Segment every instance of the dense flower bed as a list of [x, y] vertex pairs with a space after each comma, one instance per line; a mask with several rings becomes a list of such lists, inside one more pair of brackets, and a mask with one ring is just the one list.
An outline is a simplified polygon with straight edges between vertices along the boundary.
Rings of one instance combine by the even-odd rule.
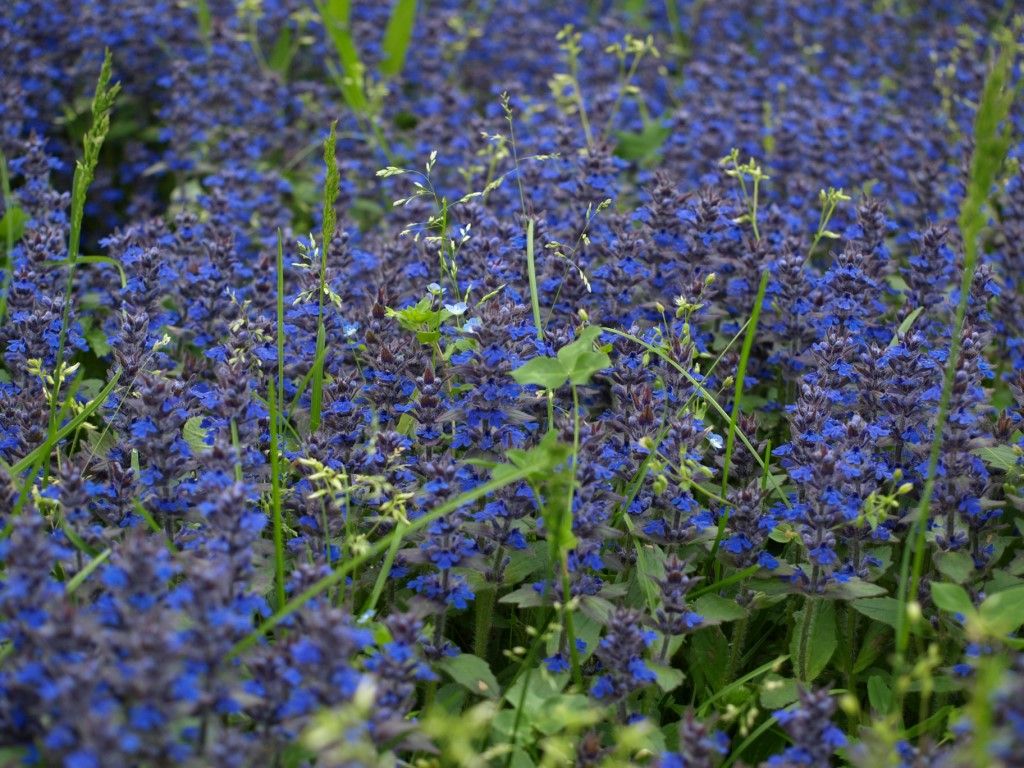
[[6, 766], [628, 766], [1018, 765], [1024, 749], [1024, 572], [1021, 420], [1024, 410], [1024, 194], [1016, 87], [1019, 25], [1008, 2], [514, 2], [287, 0], [9, 0], [0, 10], [0, 266], [0, 565], [0, 753]]

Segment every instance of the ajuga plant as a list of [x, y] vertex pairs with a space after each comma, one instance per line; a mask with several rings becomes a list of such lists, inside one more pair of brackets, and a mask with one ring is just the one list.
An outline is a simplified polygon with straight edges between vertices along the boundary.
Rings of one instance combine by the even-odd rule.
[[252, 0], [14, 0], [0, 5], [0, 650], [0, 764], [39, 766], [572, 766], [704, 768], [735, 766], [1018, 766], [1024, 738], [1024, 340], [1021, 20], [1010, 2], [640, 2]]

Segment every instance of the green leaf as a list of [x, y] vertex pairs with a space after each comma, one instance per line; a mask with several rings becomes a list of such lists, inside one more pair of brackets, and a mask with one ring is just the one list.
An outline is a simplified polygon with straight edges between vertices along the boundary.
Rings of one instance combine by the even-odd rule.
[[[521, 697], [523, 704], [523, 714], [530, 715], [539, 711], [546, 701], [559, 695], [559, 691], [554, 685], [550, 676], [542, 674], [521, 675], [504, 693], [503, 698], [513, 707], [518, 707]], [[525, 696], [523, 689], [526, 685]]]
[[855, 610], [871, 619], [882, 623], [894, 628], [898, 626], [901, 604], [899, 600], [891, 597], [880, 597], [855, 600], [850, 604]]
[[874, 711], [883, 714], [890, 712], [892, 701], [892, 692], [881, 675], [874, 675], [869, 678], [867, 687], [869, 702]]
[[443, 670], [457, 683], [478, 696], [497, 697], [500, 693], [500, 688], [486, 661], [472, 654], [459, 654], [461, 655], [443, 660], [437, 665]]
[[195, 416], [188, 419], [185, 423], [183, 429], [183, 438], [189, 446], [193, 453], [198, 455], [206, 452], [209, 448], [207, 441], [208, 432], [202, 425], [205, 417], [199, 416]]
[[18, 241], [24, 233], [27, 220], [27, 216], [21, 208], [12, 205], [0, 219], [0, 241], [6, 249], [8, 242], [12, 245]]
[[853, 674], [858, 674], [870, 668], [879, 657], [890, 648], [891, 644], [890, 628], [883, 623], [870, 623], [860, 642], [860, 648], [853, 667]]
[[616, 134], [618, 142], [614, 153], [626, 160], [642, 163], [653, 158], [660, 150], [671, 133], [670, 127], [664, 124], [659, 120], [655, 120], [646, 125], [640, 132], [631, 132], [621, 131]]
[[89, 576], [104, 562], [108, 559], [112, 552], [108, 547], [97, 555], [66, 583], [65, 588], [65, 594], [73, 594]]
[[688, 666], [694, 681], [694, 687], [698, 691], [705, 687], [718, 692], [727, 682], [725, 678], [729, 656], [728, 640], [720, 628], [714, 626], [692, 633], [687, 652]]
[[[663, 560], [664, 555], [653, 545], [644, 542], [634, 536], [634, 549], [637, 560], [637, 566], [634, 578], [644, 596], [645, 602], [649, 610], [653, 613], [657, 610], [660, 600], [657, 593], [655, 579], [664, 575], [664, 568], [655, 566]], [[633, 523], [627, 515], [624, 520], [629, 530], [633, 532]]]
[[380, 72], [386, 77], [395, 77], [400, 73], [403, 67], [414, 30], [417, 5], [416, 0], [395, 0], [382, 43], [383, 57], [379, 66]]
[[760, 701], [763, 707], [770, 710], [780, 709], [798, 700], [798, 684], [796, 680], [789, 678], [783, 678], [777, 675], [767, 675], [763, 684], [760, 695]]
[[610, 367], [611, 361], [608, 355], [603, 352], [585, 351], [575, 358], [574, 363], [568, 374], [571, 383], [577, 385], [587, 384], [595, 373]]
[[195, 0], [194, 8], [201, 37], [208, 46], [212, 28], [212, 14], [207, 0]]
[[964, 584], [975, 572], [973, 560], [969, 554], [962, 552], [941, 552], [936, 555], [934, 560], [937, 570], [947, 578], [958, 584]]
[[368, 106], [362, 84], [362, 80], [364, 68], [350, 31], [349, 25], [351, 0], [324, 0], [317, 5], [325, 29], [334, 47], [343, 71], [343, 80], [338, 84], [343, 97], [350, 108], [358, 114], [362, 114]]
[[703, 617], [707, 623], [723, 623], [738, 620], [746, 617], [746, 611], [734, 601], [714, 594], [707, 594], [697, 599], [692, 606], [693, 611]]
[[880, 596], [886, 594], [886, 590], [880, 585], [857, 578], [845, 582], [837, 584], [831, 592], [833, 594], [848, 600], [855, 600], [861, 598], [870, 598]]
[[522, 608], [529, 608], [544, 606], [544, 600], [540, 593], [530, 584], [526, 584], [501, 597], [498, 601], [499, 603], [512, 605]]
[[103, 357], [110, 353], [111, 349], [106, 333], [100, 327], [92, 327], [84, 333], [84, 337], [97, 357]]
[[795, 614], [795, 628], [790, 646], [790, 653], [797, 675], [805, 682], [811, 682], [821, 674], [827, 666], [838, 645], [834, 602], [811, 598], [805, 602], [804, 607]]
[[1009, 445], [1001, 445], [999, 446], [989, 446], [978, 449], [975, 453], [989, 466], [1004, 471], [1009, 471], [1017, 466], [1017, 462], [1020, 456], [1018, 451], [1015, 446]]
[[557, 431], [549, 430], [535, 447], [528, 450], [511, 449], [505, 453], [509, 464], [495, 467], [494, 473], [500, 473], [502, 468], [525, 471], [528, 477], [539, 480], [567, 461], [572, 452], [572, 446], [559, 441]]
[[654, 674], [656, 679], [656, 683], [661, 690], [666, 693], [676, 689], [683, 683], [684, 675], [681, 670], [665, 665], [654, 663], [650, 663], [648, 666]]
[[1024, 623], [1024, 584], [988, 595], [980, 606], [979, 611], [982, 620], [993, 635], [1002, 636], [1014, 631]]
[[905, 335], [924, 309], [923, 306], [915, 309], [902, 321], [887, 347], [891, 348], [896, 346], [900, 338]]
[[956, 584], [936, 582], [931, 585], [932, 598], [936, 606], [942, 610], [967, 617], [973, 614], [975, 610], [974, 606], [968, 594], [964, 588]]
[[269, 67], [286, 78], [288, 73], [295, 49], [292, 44], [292, 30], [286, 26], [281, 29], [267, 58], [267, 63]]
[[544, 356], [540, 356], [531, 359], [510, 373], [516, 382], [522, 385], [536, 385], [546, 389], [556, 390], [565, 383], [568, 374], [559, 360]]
[[560, 349], [557, 354], [558, 359], [566, 375], [572, 384], [579, 385], [586, 384], [595, 373], [611, 366], [611, 361], [608, 355], [603, 351], [594, 351], [593, 346], [600, 335], [601, 329], [595, 326], [589, 326], [581, 332], [576, 340]]

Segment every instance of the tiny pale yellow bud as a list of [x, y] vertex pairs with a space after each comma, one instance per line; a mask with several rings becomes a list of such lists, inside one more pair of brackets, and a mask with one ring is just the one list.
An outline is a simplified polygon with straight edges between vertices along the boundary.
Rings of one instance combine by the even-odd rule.
[[908, 602], [906, 609], [908, 619], [911, 623], [915, 624], [921, 621], [923, 617], [923, 614], [921, 606], [919, 602], [915, 600]]
[[847, 693], [842, 695], [839, 701], [840, 708], [849, 715], [855, 715], [860, 711], [859, 703], [856, 697], [849, 693]]

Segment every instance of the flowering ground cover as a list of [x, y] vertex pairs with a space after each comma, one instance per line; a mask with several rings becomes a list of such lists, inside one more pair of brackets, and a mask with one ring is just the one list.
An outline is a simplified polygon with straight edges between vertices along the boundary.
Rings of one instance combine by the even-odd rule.
[[0, 15], [0, 764], [73, 768], [187, 766], [660, 766], [1020, 766], [1024, 747], [1024, 199], [1021, 31], [1012, 3], [926, 0], [688, 1], [8, 0]]

